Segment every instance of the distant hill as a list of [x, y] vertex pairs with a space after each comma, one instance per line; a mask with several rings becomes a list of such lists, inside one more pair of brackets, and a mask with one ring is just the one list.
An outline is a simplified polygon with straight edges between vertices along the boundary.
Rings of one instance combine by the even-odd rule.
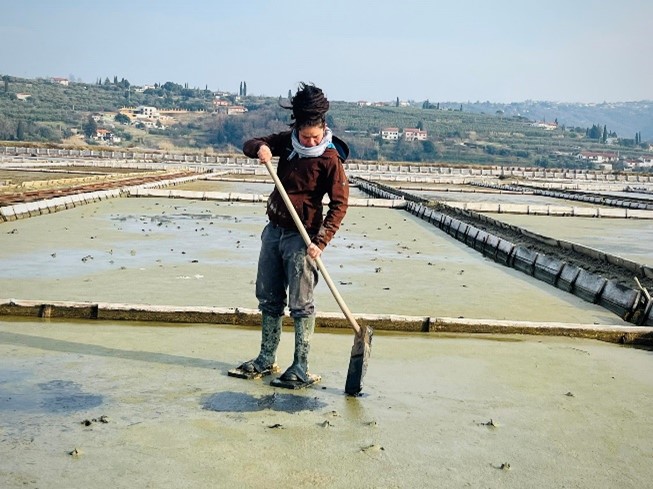
[[[602, 127], [607, 126], [608, 131], [615, 131], [619, 137], [634, 139], [637, 132], [641, 133], [642, 141], [653, 142], [653, 101], [642, 101], [592, 104], [584, 103], [563, 103], [540, 101], [528, 101], [503, 104], [488, 102], [463, 103], [463, 110], [479, 113], [494, 114], [501, 110], [505, 116], [522, 116], [534, 121], [543, 121], [552, 122], [557, 120], [560, 125], [564, 125], [569, 128], [578, 127], [586, 128], [596, 124]], [[449, 103], [444, 105], [458, 108], [461, 103]]]
[[[629, 102], [614, 104], [568, 104], [532, 101], [504, 104], [486, 102], [466, 103], [446, 103], [414, 102], [403, 104], [398, 103], [368, 104], [333, 101], [327, 118], [328, 125], [349, 143], [352, 158], [368, 160], [526, 165], [584, 168], [593, 164], [578, 155], [583, 151], [618, 153], [622, 159], [651, 158], [649, 146], [640, 142], [653, 141], [653, 102]], [[288, 129], [289, 113], [278, 105], [281, 99], [211, 91], [168, 82], [150, 87], [133, 87], [127, 80], [109, 79], [92, 84], [69, 82], [63, 79], [26, 79], [5, 75], [0, 77], [0, 140], [15, 143], [94, 145], [190, 151], [240, 152], [244, 140], [256, 136]], [[158, 114], [155, 120], [133, 120], [118, 111], [125, 107], [146, 106]], [[395, 128], [402, 136], [407, 129], [418, 129], [428, 135], [424, 140], [411, 140], [403, 136], [395, 140], [384, 139], [381, 132], [386, 128]], [[558, 125], [536, 124], [543, 121], [550, 123], [557, 120]], [[610, 137], [602, 138], [604, 125]]]

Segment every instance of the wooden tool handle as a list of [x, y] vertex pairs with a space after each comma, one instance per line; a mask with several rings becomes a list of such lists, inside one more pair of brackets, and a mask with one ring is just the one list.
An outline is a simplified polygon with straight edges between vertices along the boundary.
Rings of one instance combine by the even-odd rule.
[[[270, 162], [263, 162], [274, 181], [275, 185], [295, 223], [307, 247], [311, 244], [311, 240], [293, 205], [278, 176], [272, 166]], [[361, 335], [361, 328], [358, 324], [338, 291], [319, 255], [315, 260], [317, 266], [340, 308], [357, 335]]]

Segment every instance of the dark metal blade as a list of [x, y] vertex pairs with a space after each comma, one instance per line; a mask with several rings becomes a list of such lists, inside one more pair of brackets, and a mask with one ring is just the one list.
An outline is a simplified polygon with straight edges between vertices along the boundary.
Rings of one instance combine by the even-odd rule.
[[363, 379], [365, 375], [371, 351], [371, 346], [373, 331], [372, 327], [362, 327], [360, 335], [356, 334], [354, 338], [354, 344], [352, 349], [345, 388], [345, 392], [350, 395], [358, 396], [362, 390], [363, 386]]

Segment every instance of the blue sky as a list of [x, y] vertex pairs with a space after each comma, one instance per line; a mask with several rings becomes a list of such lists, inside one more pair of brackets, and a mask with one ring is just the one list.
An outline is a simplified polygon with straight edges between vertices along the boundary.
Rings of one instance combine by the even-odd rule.
[[113, 0], [105, 3], [77, 0], [23, 0], [9, 2], [0, 11], [0, 73], [24, 77], [74, 76], [86, 82], [117, 76], [137, 85], [170, 81], [197, 87], [237, 92], [241, 80], [247, 81], [248, 93], [275, 96], [295, 90], [299, 81], [311, 81], [322, 87], [331, 100], [402, 100], [514, 102], [528, 100], [587, 102], [653, 100], [653, 35], [652, 31], [653, 3], [649, 0], [545, 0], [445, 0], [374, 0], [342, 0], [315, 2], [292, 0], [190, 0], [186, 2], [162, 0]]

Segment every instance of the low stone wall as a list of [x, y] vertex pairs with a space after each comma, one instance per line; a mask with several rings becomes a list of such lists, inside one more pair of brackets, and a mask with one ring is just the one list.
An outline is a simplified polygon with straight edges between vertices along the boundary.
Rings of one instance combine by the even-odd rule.
[[[85, 320], [144, 321], [162, 323], [196, 323], [238, 326], [260, 326], [260, 314], [257, 310], [241, 308], [173, 306], [106, 303], [22, 300], [0, 299], [0, 317], [31, 318], [40, 318], [45, 321], [77, 319]], [[640, 345], [653, 345], [653, 331], [652, 327], [561, 323], [537, 322], [393, 315], [355, 314], [357, 323], [380, 331], [393, 331], [411, 333], [445, 333], [522, 334], [589, 338], [614, 343]], [[317, 312], [317, 331], [333, 328], [340, 329], [351, 329], [349, 322], [342, 314]], [[285, 315], [284, 325], [290, 328], [293, 320]]]
[[[160, 181], [117, 189], [89, 192], [0, 207], [0, 222], [4, 222], [48, 214], [112, 198], [123, 197], [143, 197], [176, 198], [240, 202], [265, 202], [268, 198], [262, 195], [231, 192], [211, 192], [189, 191], [163, 188], [182, 184], [204, 177], [199, 174], [186, 177]], [[354, 207], [405, 208], [408, 202], [393, 195], [394, 199], [384, 198], [362, 199], [352, 197], [349, 201], [349, 206]]]
[[31, 202], [16, 204], [0, 207], [0, 222], [12, 221], [20, 219], [53, 213], [99, 201], [128, 195], [132, 192], [136, 192], [143, 189], [160, 188], [184, 183], [195, 180], [201, 175], [193, 175], [191, 176], [146, 183], [146, 184], [115, 189], [89, 192], [58, 197]]
[[[142, 188], [129, 189], [128, 195], [131, 197], [146, 197], [175, 198], [240, 202], [266, 202], [268, 197], [260, 194], [251, 194], [232, 192], [202, 191], [194, 191]], [[372, 199], [350, 198], [348, 202], [349, 207], [369, 207], [392, 208], [405, 208], [407, 203], [405, 201], [397, 199], [386, 199], [380, 198]], [[328, 203], [328, 198], [325, 198], [324, 203]]]
[[195, 200], [208, 200], [223, 201], [246, 202], [264, 202], [266, 197], [259, 194], [251, 194], [232, 192], [202, 191], [195, 191], [168, 189], [143, 188], [130, 189], [127, 193], [129, 197], [145, 197], [168, 198], [179, 198]]
[[109, 160], [126, 160], [134, 162], [157, 162], [203, 164], [242, 164], [248, 162], [248, 158], [237, 156], [169, 153], [165, 152], [127, 151], [117, 149], [113, 150], [85, 149], [40, 148], [5, 146], [0, 146], [0, 156], [14, 157], [24, 157], [26, 161], [35, 161], [28, 158], [41, 158], [45, 157], [70, 159], [83, 158]]
[[[567, 200], [584, 202], [606, 206], [622, 208], [633, 210], [644, 210], [653, 211], [653, 199], [649, 198], [620, 197], [608, 194], [603, 194], [596, 192], [570, 192], [542, 189], [530, 186], [527, 192], [530, 194]], [[524, 193], [522, 186], [504, 185], [500, 185], [489, 182], [471, 182], [469, 184], [486, 188], [510, 191], [518, 193]], [[605, 212], [605, 216], [595, 216], [597, 217], [614, 217]]]
[[493, 202], [471, 202], [445, 201], [441, 204], [454, 208], [482, 213], [517, 214], [531, 215], [564, 216], [628, 219], [653, 219], [653, 210], [647, 210], [624, 208], [585, 207], [567, 206], [544, 205], [524, 204], [512, 204]]
[[[619, 173], [591, 170], [552, 169], [512, 166], [485, 166], [434, 164], [391, 163], [349, 160], [345, 165], [346, 172], [369, 178], [381, 177], [385, 180], [402, 181], [430, 181], [439, 180], [444, 177], [451, 183], [458, 181], [467, 183], [470, 178], [502, 178], [557, 180], [573, 180], [581, 183], [624, 182], [630, 184], [644, 184], [653, 183], [653, 175]], [[185, 164], [190, 166], [211, 165], [240, 167], [247, 166], [256, 167], [260, 166], [257, 160], [238, 155], [215, 155], [170, 153], [166, 152], [126, 151], [119, 149], [103, 150], [85, 149], [36, 148], [8, 146], [0, 146], [0, 157], [14, 158], [20, 157], [25, 164], [34, 158], [51, 158], [117, 160], [146, 163]], [[423, 176], [426, 180], [418, 179]]]

